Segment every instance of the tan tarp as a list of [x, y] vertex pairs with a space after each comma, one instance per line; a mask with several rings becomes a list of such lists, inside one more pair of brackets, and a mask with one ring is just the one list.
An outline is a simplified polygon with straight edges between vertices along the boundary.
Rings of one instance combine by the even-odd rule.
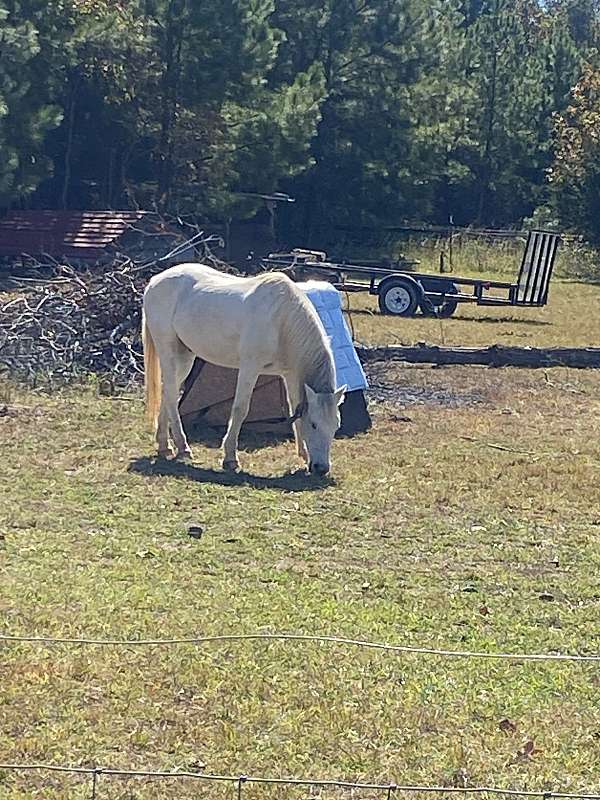
[[[197, 359], [185, 384], [180, 409], [183, 424], [189, 435], [197, 425], [218, 428], [227, 426], [235, 393], [237, 370], [219, 367]], [[284, 382], [277, 376], [260, 376], [252, 396], [250, 410], [242, 428], [260, 433], [291, 434], [291, 425], [287, 422], [288, 408]], [[362, 389], [347, 393], [341, 409], [341, 424], [340, 435], [349, 435], [368, 430], [372, 425]]]
[[[180, 413], [186, 430], [196, 423], [214, 427], [227, 426], [235, 393], [238, 370], [219, 367], [197, 359], [185, 384], [183, 396], [180, 405]], [[250, 409], [244, 427], [250, 426], [254, 430], [273, 430], [287, 427], [285, 420], [288, 415], [287, 398], [283, 381], [278, 376], [260, 376], [252, 396]]]

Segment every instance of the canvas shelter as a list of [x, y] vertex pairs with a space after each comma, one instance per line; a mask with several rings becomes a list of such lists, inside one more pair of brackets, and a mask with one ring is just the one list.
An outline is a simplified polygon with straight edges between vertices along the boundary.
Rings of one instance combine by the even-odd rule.
[[[345, 384], [348, 388], [341, 410], [341, 435], [348, 435], [367, 430], [371, 423], [364, 392], [368, 385], [367, 380], [353, 344], [351, 335], [342, 312], [341, 295], [330, 283], [319, 281], [309, 281], [297, 284], [305, 293], [314, 306], [331, 340], [335, 363], [337, 388]], [[180, 405], [182, 421], [188, 435], [193, 435], [194, 430], [203, 427], [219, 428], [227, 425], [236, 388], [237, 370], [222, 368], [197, 358], [185, 383]], [[288, 413], [287, 398], [283, 380], [277, 376], [261, 375], [257, 382], [244, 428], [261, 432], [286, 433], [292, 431], [287, 421]]]

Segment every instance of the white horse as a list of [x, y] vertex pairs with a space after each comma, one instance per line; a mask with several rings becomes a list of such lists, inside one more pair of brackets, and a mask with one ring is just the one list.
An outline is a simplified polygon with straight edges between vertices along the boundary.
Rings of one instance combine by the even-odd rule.
[[191, 457], [178, 409], [181, 388], [196, 356], [213, 364], [238, 370], [237, 385], [230, 418], [223, 444], [223, 468], [238, 470], [237, 450], [240, 429], [247, 414], [256, 380], [260, 374], [279, 375], [285, 381], [298, 455], [307, 463], [310, 472], [323, 476], [330, 470], [330, 446], [341, 421], [339, 410], [346, 390], [345, 386], [336, 390], [334, 361], [328, 338], [315, 309], [299, 288], [283, 273], [271, 273], [245, 278], [229, 275], [200, 264], [182, 264], [170, 268], [152, 278], [145, 291], [143, 302], [143, 332], [147, 415], [155, 430], [159, 456], [170, 456], [169, 423], [177, 457]]

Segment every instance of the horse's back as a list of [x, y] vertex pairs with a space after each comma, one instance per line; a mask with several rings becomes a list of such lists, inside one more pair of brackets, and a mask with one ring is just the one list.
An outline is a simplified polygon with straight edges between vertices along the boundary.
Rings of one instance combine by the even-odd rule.
[[276, 301], [289, 291], [287, 276], [271, 276], [241, 277], [220, 272], [203, 264], [181, 264], [166, 270], [153, 278], [146, 289], [144, 304], [150, 327], [167, 335], [171, 332], [193, 352], [210, 362], [224, 366], [237, 367], [247, 350], [258, 351], [260, 359], [265, 352], [267, 361], [272, 361], [279, 344], [279, 328], [274, 319], [274, 310], [281, 305]]
[[186, 291], [193, 287], [200, 286], [212, 287], [225, 286], [235, 277], [219, 271], [207, 265], [199, 263], [186, 263], [176, 265], [165, 270], [152, 277], [148, 284], [146, 291], [147, 295], [160, 293], [165, 294], [169, 292]]
[[218, 365], [237, 368], [241, 360], [256, 359], [266, 368], [277, 370], [283, 359], [287, 363], [298, 342], [303, 341], [311, 328], [318, 332], [319, 339], [325, 340], [325, 333], [316, 311], [304, 294], [286, 274], [275, 272], [249, 277], [241, 277], [224, 273], [202, 264], [181, 264], [166, 270], [153, 278], [147, 287], [144, 299], [144, 310], [153, 335], [167, 337], [174, 336], [190, 350], [205, 360]]
[[283, 305], [295, 301], [302, 302], [303, 296], [286, 274], [274, 272], [248, 277], [237, 276], [221, 272], [204, 264], [184, 263], [167, 269], [153, 277], [146, 288], [144, 303], [147, 308], [158, 305], [170, 314], [177, 308], [184, 306], [189, 308], [193, 307], [199, 312], [220, 306], [224, 312], [241, 313], [239, 306], [243, 303], [246, 307], [247, 312], [253, 314], [267, 312], [268, 316]]

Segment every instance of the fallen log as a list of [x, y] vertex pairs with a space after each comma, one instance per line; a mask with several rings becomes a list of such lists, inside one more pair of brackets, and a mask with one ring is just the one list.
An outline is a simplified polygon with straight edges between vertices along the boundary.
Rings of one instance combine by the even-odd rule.
[[364, 363], [376, 361], [395, 360], [413, 363], [428, 363], [442, 365], [485, 365], [495, 367], [511, 366], [533, 368], [556, 367], [589, 368], [600, 368], [600, 347], [578, 348], [557, 347], [553, 348], [515, 347], [496, 345], [485, 347], [445, 347], [420, 343], [413, 346], [398, 345], [379, 347], [356, 347], [359, 358]]

